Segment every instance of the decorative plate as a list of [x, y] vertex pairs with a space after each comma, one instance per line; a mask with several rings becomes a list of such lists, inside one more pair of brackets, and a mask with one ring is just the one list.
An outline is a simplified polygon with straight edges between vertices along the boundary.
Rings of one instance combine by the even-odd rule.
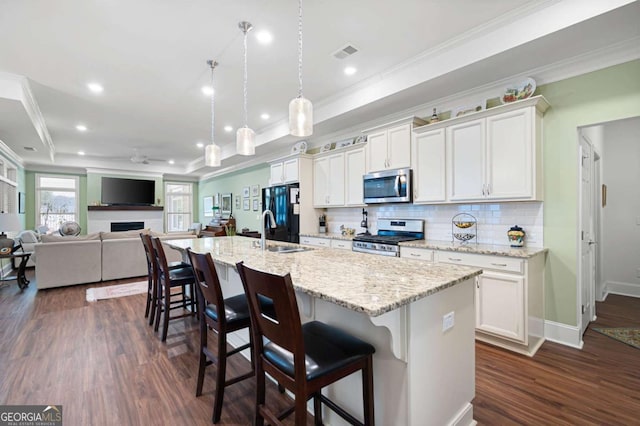
[[517, 84], [513, 84], [507, 87], [504, 93], [500, 99], [504, 103], [508, 103], [516, 101], [525, 99], [533, 95], [536, 88], [536, 84], [535, 80], [531, 78], [528, 78], [523, 81]]
[[299, 153], [302, 154], [306, 153], [307, 147], [307, 142], [304, 140], [302, 140], [293, 145], [291, 149], [291, 154], [295, 154]]

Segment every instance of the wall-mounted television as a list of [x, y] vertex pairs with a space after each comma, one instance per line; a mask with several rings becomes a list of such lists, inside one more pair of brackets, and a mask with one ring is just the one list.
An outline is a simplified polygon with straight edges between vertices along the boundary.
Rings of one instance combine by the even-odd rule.
[[102, 177], [101, 188], [101, 203], [104, 205], [129, 205], [148, 206], [154, 204], [155, 196], [155, 181], [150, 180]]

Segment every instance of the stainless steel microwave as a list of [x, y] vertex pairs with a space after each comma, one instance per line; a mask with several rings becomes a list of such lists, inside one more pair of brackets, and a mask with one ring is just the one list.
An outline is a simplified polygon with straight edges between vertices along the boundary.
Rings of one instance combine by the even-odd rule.
[[363, 185], [364, 203], [372, 204], [373, 203], [391, 203], [412, 202], [411, 179], [411, 169], [407, 168], [383, 171], [368, 174], [363, 176]]

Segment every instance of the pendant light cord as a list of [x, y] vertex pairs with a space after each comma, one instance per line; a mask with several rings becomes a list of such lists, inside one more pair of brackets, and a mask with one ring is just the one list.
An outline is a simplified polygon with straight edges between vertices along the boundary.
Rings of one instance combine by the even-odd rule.
[[215, 95], [214, 72], [215, 67], [219, 64], [214, 60], [207, 61], [211, 68], [211, 85], [212, 89], [211, 100], [211, 144], [215, 144], [214, 136], [215, 134], [215, 110], [214, 106], [215, 104], [214, 99]]
[[248, 72], [247, 67], [248, 69], [247, 62], [247, 28], [243, 29], [244, 35], [244, 80], [243, 97], [243, 101], [244, 119], [245, 127], [248, 127], [248, 121], [247, 98], [247, 90]]
[[302, 97], [302, 87], [303, 83], [302, 76], [302, 53], [303, 49], [302, 30], [303, 11], [302, 10], [302, 0], [299, 0], [298, 21], [298, 76], [299, 84], [298, 97]]

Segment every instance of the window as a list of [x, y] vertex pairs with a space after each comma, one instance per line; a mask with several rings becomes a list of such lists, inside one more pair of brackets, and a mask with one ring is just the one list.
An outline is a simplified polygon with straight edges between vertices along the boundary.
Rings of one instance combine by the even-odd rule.
[[171, 183], [167, 182], [165, 185], [165, 201], [166, 223], [166, 228], [167, 232], [186, 231], [192, 222], [192, 209], [193, 201], [192, 192], [192, 183]]
[[17, 170], [2, 158], [0, 158], [0, 211], [7, 213], [17, 213], [18, 211], [16, 200], [17, 200], [17, 185], [16, 181], [17, 175]]
[[41, 226], [45, 226], [50, 230], [58, 229], [61, 224], [68, 221], [73, 221], [78, 222], [79, 200], [79, 177], [71, 177], [36, 174], [36, 203], [38, 214], [36, 218], [36, 227]]

